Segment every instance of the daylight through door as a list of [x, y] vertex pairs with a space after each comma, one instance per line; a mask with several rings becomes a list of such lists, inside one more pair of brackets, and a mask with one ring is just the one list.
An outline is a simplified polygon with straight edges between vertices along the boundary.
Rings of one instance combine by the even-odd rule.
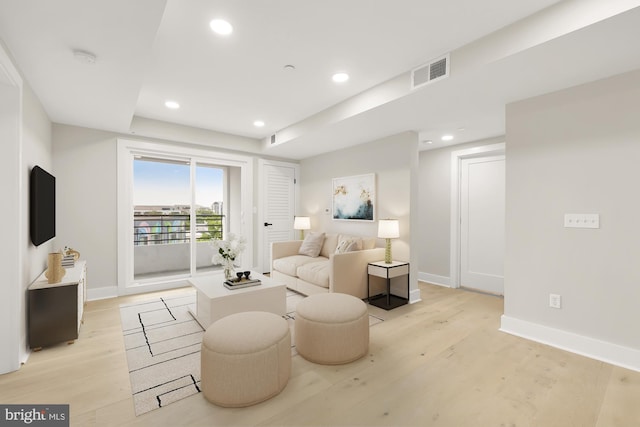
[[224, 180], [226, 168], [206, 163], [197, 163], [188, 159], [174, 159], [158, 157], [136, 156], [133, 163], [133, 271], [134, 280], [138, 281], [160, 277], [190, 275], [194, 273], [215, 269], [211, 262], [212, 252], [210, 243], [212, 239], [219, 239], [223, 237], [225, 226]]

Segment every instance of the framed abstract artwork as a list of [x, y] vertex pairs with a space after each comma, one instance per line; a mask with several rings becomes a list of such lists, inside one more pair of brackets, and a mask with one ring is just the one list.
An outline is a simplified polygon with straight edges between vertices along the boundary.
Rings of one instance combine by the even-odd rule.
[[342, 220], [375, 221], [375, 174], [366, 174], [354, 176], [337, 178], [332, 179], [332, 216], [334, 220]]

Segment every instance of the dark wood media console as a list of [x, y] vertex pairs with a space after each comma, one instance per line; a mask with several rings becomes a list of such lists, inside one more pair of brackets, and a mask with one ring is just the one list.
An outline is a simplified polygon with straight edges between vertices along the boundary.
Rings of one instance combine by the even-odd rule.
[[86, 291], [86, 265], [85, 261], [79, 261], [72, 267], [66, 269], [65, 275], [59, 283], [49, 284], [44, 273], [28, 287], [28, 323], [29, 345], [33, 350], [38, 350], [44, 347], [64, 342], [71, 343], [77, 339], [82, 320]]

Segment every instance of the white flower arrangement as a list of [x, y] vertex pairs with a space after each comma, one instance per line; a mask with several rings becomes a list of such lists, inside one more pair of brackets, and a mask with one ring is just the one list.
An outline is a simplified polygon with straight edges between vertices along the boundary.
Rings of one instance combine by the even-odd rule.
[[215, 240], [211, 243], [214, 249], [214, 254], [212, 258], [212, 263], [217, 264], [228, 265], [233, 263], [246, 247], [246, 239], [242, 236], [238, 236], [232, 233], [229, 233], [226, 240]]

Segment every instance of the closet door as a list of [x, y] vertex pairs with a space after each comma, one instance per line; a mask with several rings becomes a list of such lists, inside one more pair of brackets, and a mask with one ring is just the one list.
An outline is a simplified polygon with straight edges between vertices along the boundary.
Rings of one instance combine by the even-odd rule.
[[283, 241], [294, 239], [293, 223], [295, 212], [295, 182], [296, 170], [294, 165], [264, 163], [262, 180], [263, 202], [263, 222], [261, 226], [263, 230], [262, 265], [263, 272], [270, 272], [270, 250], [272, 242]]
[[460, 249], [461, 261], [460, 270], [461, 286], [503, 296], [504, 290], [505, 210], [505, 156], [486, 157], [466, 159], [462, 161], [461, 178], [461, 233]]

